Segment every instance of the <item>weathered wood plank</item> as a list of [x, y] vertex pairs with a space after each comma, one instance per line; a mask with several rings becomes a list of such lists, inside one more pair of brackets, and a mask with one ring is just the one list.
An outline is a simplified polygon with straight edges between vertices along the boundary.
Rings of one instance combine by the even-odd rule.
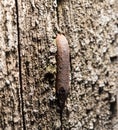
[[[51, 22], [54, 22], [50, 19], [54, 19], [52, 15], [53, 14], [54, 15], [56, 9], [53, 9], [52, 4], [54, 3], [49, 0], [47, 1], [42, 0], [38, 1], [26, 0], [20, 0], [19, 2], [18, 0], [19, 14], [19, 18], [20, 38], [21, 60], [21, 64], [23, 95], [24, 111], [25, 125], [26, 129], [30, 129], [34, 130], [41, 129], [56, 129], [57, 125], [60, 120], [59, 114], [56, 111], [56, 104], [52, 105], [53, 102], [55, 102], [55, 91], [54, 74], [53, 70], [56, 69], [55, 65], [55, 54], [50, 52], [50, 47], [51, 47], [54, 40], [53, 36], [54, 38], [53, 26]], [[55, 46], [57, 45], [52, 45]]]
[[21, 100], [20, 91], [19, 72], [19, 65], [18, 50], [17, 23], [16, 16], [17, 16], [16, 12], [15, 1], [13, 0], [6, 1], [2, 0], [0, 2], [0, 129], [3, 130], [18, 130], [18, 129], [22, 130], [23, 125], [22, 124], [22, 115]]
[[55, 58], [56, 48], [54, 42], [55, 36], [55, 32], [54, 28], [57, 24], [64, 33], [68, 40], [71, 51], [71, 91], [63, 113], [63, 129], [76, 129], [85, 130], [89, 129], [100, 130], [104, 129], [105, 130], [112, 130], [112, 119], [111, 121], [113, 110], [112, 112], [111, 106], [112, 102], [115, 102], [114, 91], [117, 84], [117, 79], [114, 75], [113, 72], [117, 73], [117, 70], [112, 68], [112, 67], [117, 65], [117, 62], [110, 59], [110, 50], [116, 47], [117, 41], [114, 41], [116, 33], [118, 33], [117, 28], [117, 8], [115, 2], [117, 1], [104, 0], [106, 1], [98, 0], [79, 0], [81, 1], [73, 0], [62, 0], [52, 1], [48, 0], [46, 1], [42, 0], [38, 1], [38, 0], [33, 1], [29, 0], [21, 0], [18, 2], [19, 12], [20, 42], [21, 56], [21, 66], [23, 94], [24, 107], [24, 111], [25, 125], [26, 129], [55, 129], [60, 128], [61, 123], [59, 117], [59, 113], [55, 111], [57, 110], [57, 106], [55, 102], [55, 73], [56, 65]]

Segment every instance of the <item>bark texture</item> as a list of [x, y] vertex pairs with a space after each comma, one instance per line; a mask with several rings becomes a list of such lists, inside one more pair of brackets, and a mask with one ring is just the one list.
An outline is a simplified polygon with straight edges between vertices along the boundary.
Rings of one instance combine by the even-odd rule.
[[[0, 78], [0, 129], [7, 130], [21, 129], [26, 130], [118, 130], [117, 122], [118, 115], [117, 109], [118, 85], [118, 7], [118, 0], [41, 0], [11, 0], [7, 1], [1, 0], [0, 3]], [[61, 115], [60, 111], [57, 104], [55, 87], [56, 75], [56, 59], [55, 59], [57, 50], [55, 38], [57, 33], [60, 29], [62, 33], [64, 33], [69, 43], [70, 49], [71, 78], [70, 79], [70, 93], [67, 100], [66, 105]]]

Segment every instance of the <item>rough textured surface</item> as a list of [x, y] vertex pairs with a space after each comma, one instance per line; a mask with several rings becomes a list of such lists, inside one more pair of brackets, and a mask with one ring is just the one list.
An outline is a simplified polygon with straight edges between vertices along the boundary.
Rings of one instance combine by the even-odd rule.
[[[81, 2], [77, 1], [73, 1], [73, 5], [71, 5], [71, 12], [75, 11], [73, 16], [71, 14], [71, 27], [69, 27], [69, 31], [68, 35], [70, 40], [71, 54], [72, 76], [72, 81], [71, 88], [72, 92], [68, 103], [71, 111], [70, 116], [71, 118], [66, 122], [74, 129], [84, 129], [105, 130], [112, 129], [111, 120], [112, 113], [111, 103], [115, 101], [113, 91], [117, 88], [118, 72], [117, 65], [118, 61], [116, 57], [115, 62], [110, 58], [113, 53], [117, 58], [118, 54], [113, 51], [118, 44], [115, 37], [118, 33], [117, 20], [118, 16], [117, 15], [117, 8], [115, 2], [117, 1], [83, 1]], [[65, 125], [65, 127], [69, 127], [69, 125]], [[77, 35], [73, 35], [74, 32]], [[69, 18], [69, 13], [67, 13]], [[65, 25], [70, 25], [68, 23]], [[73, 118], [75, 120], [70, 120]], [[73, 31], [70, 31], [71, 28]], [[110, 53], [112, 50], [112, 54]]]
[[19, 74], [19, 70], [18, 51], [17, 32], [16, 16], [16, 12], [15, 1], [13, 0], [6, 1], [2, 0], [0, 0], [0, 130], [15, 130], [19, 129], [22, 130], [23, 125], [22, 124], [22, 113], [21, 100], [20, 89]]
[[44, 0], [38, 1], [40, 0], [34, 1], [24, 0], [26, 1], [21, 1], [18, 3], [19, 9], [19, 14], [20, 38], [21, 58], [22, 78], [23, 94], [25, 121], [25, 125], [26, 129], [30, 129], [34, 130], [41, 129], [55, 129], [56, 125], [59, 125], [60, 118], [56, 111], [56, 105], [53, 105], [55, 101], [54, 100], [56, 95], [55, 94], [54, 74], [52, 73], [55, 71], [56, 67], [55, 57], [56, 49], [54, 49], [55, 51], [54, 53], [53, 48], [49, 48], [52, 46], [52, 41], [54, 38], [54, 33], [50, 38], [51, 30], [53, 34], [53, 29], [49, 26], [52, 26], [51, 21], [51, 13], [52, 4], [50, 0], [46, 2]]
[[[15, 34], [16, 27], [11, 20], [14, 18], [9, 18], [9, 16], [14, 16], [12, 10], [12, 6], [8, 6], [10, 2], [13, 3], [13, 8], [15, 3], [11, 0], [9, 2], [1, 1], [0, 6], [3, 10], [0, 15], [0, 27], [2, 33], [0, 35], [1, 40], [0, 47], [0, 86], [0, 94], [2, 113], [0, 118], [2, 121], [0, 128], [7, 124], [10, 130], [13, 126], [9, 120], [13, 120], [11, 112], [18, 114], [16, 119], [19, 119], [15, 125], [19, 128], [20, 120], [18, 110], [19, 100], [17, 92], [19, 93], [19, 83], [21, 88], [22, 92], [21, 98], [23, 102], [20, 102], [22, 107], [24, 116], [23, 123], [24, 129], [29, 130], [45, 129], [52, 130], [62, 129], [73, 130], [117, 130], [118, 121], [115, 119], [118, 114], [116, 107], [116, 101], [118, 85], [117, 80], [118, 82], [118, 1], [116, 0], [39, 0], [19, 0], [18, 3], [19, 31], [20, 55], [21, 59], [20, 59], [22, 79], [22, 85], [19, 81], [17, 64], [15, 64], [18, 60], [16, 32]], [[69, 43], [71, 54], [71, 86], [70, 84], [71, 91], [65, 108], [62, 115], [62, 119], [61, 120], [56, 101], [55, 89], [56, 69], [56, 62], [55, 58], [56, 52], [56, 46], [55, 39], [57, 31], [61, 30], [65, 35]], [[10, 55], [6, 59], [5, 53], [7, 49], [8, 45], [10, 50]], [[10, 85], [10, 87], [4, 87], [5, 83]], [[16, 49], [15, 54], [12, 53], [12, 49]], [[16, 106], [12, 109], [11, 104]], [[8, 116], [5, 119], [4, 113]], [[11, 65], [7, 62], [11, 61]], [[7, 9], [9, 13], [7, 15]], [[14, 78], [15, 75], [18, 78]]]

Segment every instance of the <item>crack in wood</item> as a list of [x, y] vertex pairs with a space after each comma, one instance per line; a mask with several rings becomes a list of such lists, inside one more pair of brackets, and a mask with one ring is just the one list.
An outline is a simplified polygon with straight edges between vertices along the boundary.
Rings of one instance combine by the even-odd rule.
[[25, 121], [24, 105], [23, 98], [23, 93], [22, 80], [22, 74], [21, 61], [21, 56], [20, 43], [20, 35], [19, 22], [19, 13], [18, 4], [18, 0], [15, 0], [16, 12], [17, 19], [16, 17], [17, 23], [17, 36], [18, 40], [17, 38], [18, 42], [18, 53], [19, 67], [19, 77], [20, 87], [20, 91], [21, 105], [21, 109], [23, 124], [23, 130], [26, 130]]

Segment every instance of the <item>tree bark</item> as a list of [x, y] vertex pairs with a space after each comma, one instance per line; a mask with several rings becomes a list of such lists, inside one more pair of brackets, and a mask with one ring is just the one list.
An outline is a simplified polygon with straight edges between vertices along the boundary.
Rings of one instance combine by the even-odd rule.
[[[1, 0], [0, 5], [0, 31], [1, 29], [0, 38], [0, 116], [0, 129], [7, 130], [50, 130], [118, 130], [117, 121], [118, 115], [117, 109], [118, 85], [117, 81], [118, 79], [118, 8], [118, 4], [117, 0], [45, 0], [11, 0], [7, 1]], [[64, 34], [68, 41], [70, 49], [70, 92], [66, 102], [65, 107], [62, 113], [60, 113], [60, 109], [57, 102], [55, 86], [56, 80], [56, 55], [57, 49], [55, 41], [58, 30], [59, 31]]]

